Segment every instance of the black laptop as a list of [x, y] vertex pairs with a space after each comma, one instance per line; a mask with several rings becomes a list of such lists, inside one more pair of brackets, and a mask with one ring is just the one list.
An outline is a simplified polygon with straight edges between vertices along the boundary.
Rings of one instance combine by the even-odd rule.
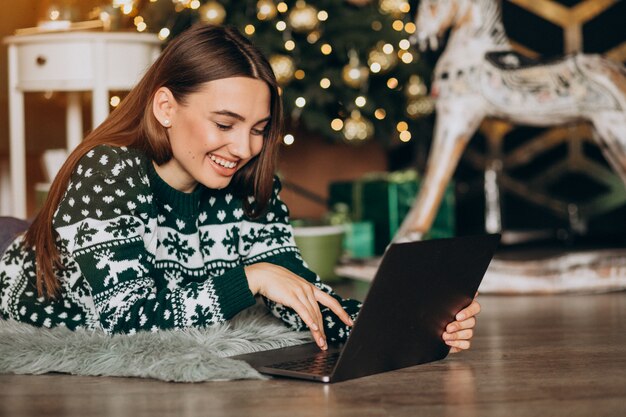
[[322, 351], [315, 343], [311, 343], [231, 357], [248, 362], [261, 373], [324, 382], [337, 382], [435, 361], [446, 357], [450, 349], [441, 338], [446, 325], [454, 320], [456, 313], [470, 304], [488, 267], [500, 239], [500, 234], [485, 235], [392, 244], [385, 253], [357, 319], [346, 342], [342, 345], [329, 345], [328, 350]]

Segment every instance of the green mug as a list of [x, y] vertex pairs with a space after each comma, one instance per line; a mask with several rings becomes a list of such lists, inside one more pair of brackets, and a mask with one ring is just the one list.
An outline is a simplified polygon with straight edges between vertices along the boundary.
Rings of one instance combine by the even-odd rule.
[[36, 207], [38, 210], [42, 207], [46, 200], [50, 189], [51, 184], [49, 183], [36, 183], [35, 188], [35, 195]]
[[345, 227], [342, 225], [329, 225], [325, 226], [316, 226], [294, 227], [294, 238], [303, 258], [311, 270], [317, 273], [321, 279], [327, 282], [331, 281], [335, 281], [339, 278], [335, 273], [335, 267], [338, 262], [343, 250], [343, 242], [345, 234]]

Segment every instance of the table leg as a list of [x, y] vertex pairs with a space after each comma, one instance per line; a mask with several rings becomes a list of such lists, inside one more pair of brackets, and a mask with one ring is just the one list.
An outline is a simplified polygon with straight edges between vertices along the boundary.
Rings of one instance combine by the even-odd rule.
[[24, 97], [17, 84], [18, 78], [18, 65], [17, 48], [13, 45], [9, 45], [9, 52], [9, 119], [10, 141], [10, 163], [12, 204], [13, 206], [12, 215], [22, 219], [26, 219], [26, 198], [27, 194], [26, 183], [25, 137], [24, 108]]
[[93, 130], [106, 119], [109, 113], [109, 94], [106, 81], [106, 62], [105, 58], [106, 52], [104, 42], [94, 42], [94, 62], [93, 66], [94, 70], [94, 85], [92, 93], [92, 130]]
[[8, 216], [12, 214], [11, 195], [11, 185], [9, 167], [8, 161], [0, 160], [0, 216]]
[[68, 154], [76, 148], [81, 141], [83, 136], [82, 109], [80, 92], [68, 92], [67, 97], [68, 101], [67, 106], [66, 118], [67, 134], [67, 139], [66, 137]]

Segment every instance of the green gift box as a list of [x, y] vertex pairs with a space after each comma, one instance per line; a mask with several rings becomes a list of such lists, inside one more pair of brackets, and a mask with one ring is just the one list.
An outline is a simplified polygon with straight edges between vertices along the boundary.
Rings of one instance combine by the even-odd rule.
[[349, 258], [356, 259], [364, 259], [374, 256], [374, 224], [370, 221], [361, 221], [359, 222], [351, 222], [346, 224], [346, 236], [344, 242], [344, 249], [345, 253]]
[[[351, 217], [354, 221], [371, 221], [374, 226], [374, 254], [382, 254], [395, 234], [412, 205], [420, 186], [419, 176], [415, 170], [406, 170], [389, 173], [376, 173], [368, 174], [356, 181], [331, 183], [329, 191], [329, 203], [331, 207], [338, 203], [345, 203], [350, 207]], [[432, 228], [426, 237], [435, 238], [449, 237], [454, 235], [455, 222], [454, 215], [454, 186], [451, 182], [446, 189], [442, 202]]]

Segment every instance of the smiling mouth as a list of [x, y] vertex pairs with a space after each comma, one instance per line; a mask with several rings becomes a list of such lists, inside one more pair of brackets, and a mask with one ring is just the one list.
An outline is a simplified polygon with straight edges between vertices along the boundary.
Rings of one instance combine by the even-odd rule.
[[238, 163], [239, 162], [229, 161], [227, 160], [212, 154], [209, 154], [209, 158], [215, 163], [220, 166], [227, 169], [233, 169], [237, 167]]

